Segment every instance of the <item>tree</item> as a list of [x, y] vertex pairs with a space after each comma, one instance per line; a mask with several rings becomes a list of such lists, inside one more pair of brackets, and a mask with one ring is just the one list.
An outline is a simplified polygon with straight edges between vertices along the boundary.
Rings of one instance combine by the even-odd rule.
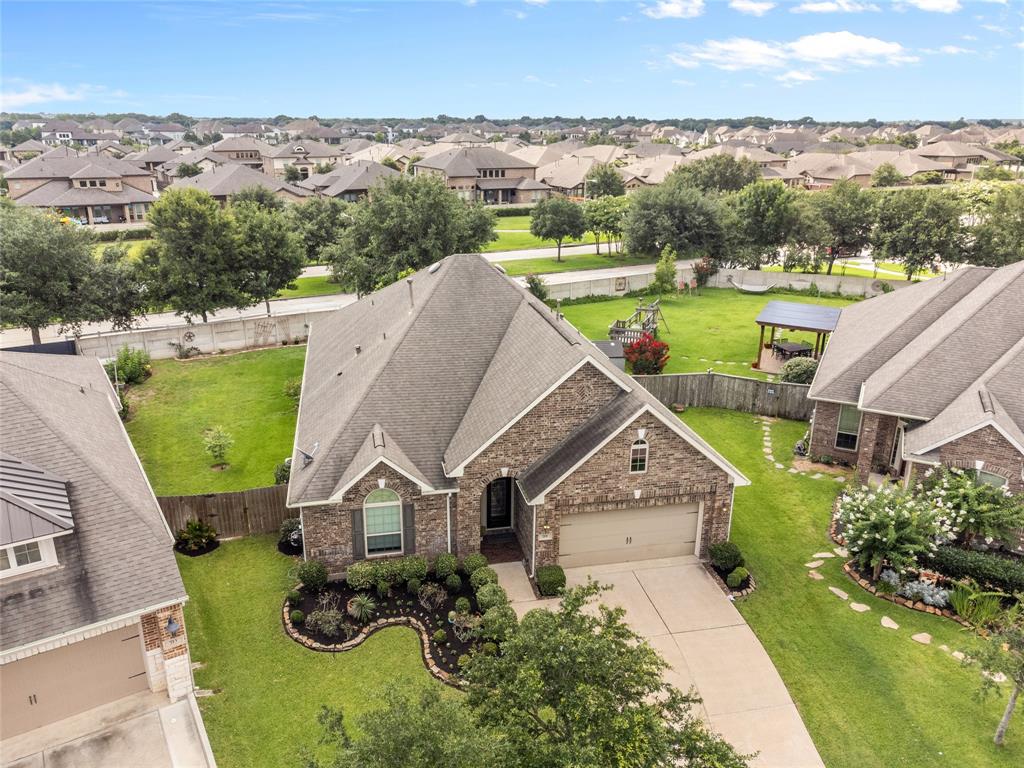
[[926, 171], [924, 172], [916, 173], [911, 178], [911, 182], [916, 185], [937, 185], [943, 183], [943, 174], [939, 171]]
[[873, 217], [871, 196], [850, 179], [843, 179], [838, 181], [828, 189], [815, 195], [813, 199], [827, 231], [826, 241], [829, 248], [826, 258], [828, 263], [827, 274], [831, 274], [835, 260], [843, 255], [853, 256], [859, 253], [869, 242]]
[[281, 211], [263, 208], [256, 202], [233, 203], [231, 211], [235, 222], [235, 259], [238, 265], [241, 291], [252, 303], [263, 302], [269, 316], [271, 312], [269, 301], [285, 288], [293, 287], [295, 279], [301, 275], [305, 257], [300, 237], [288, 227], [286, 219]]
[[480, 204], [468, 204], [446, 188], [443, 180], [433, 176], [416, 176], [396, 175], [383, 180], [376, 186], [373, 195], [352, 206], [353, 220], [338, 242], [324, 249], [323, 257], [330, 262], [334, 273], [342, 285], [361, 294], [392, 282], [405, 270], [419, 270], [453, 253], [480, 251], [483, 245], [494, 239], [495, 216]]
[[626, 345], [624, 352], [624, 357], [630, 364], [631, 372], [636, 375], [656, 375], [662, 373], [669, 359], [669, 347], [667, 343], [656, 339], [649, 333], [644, 332], [640, 338]]
[[284, 172], [284, 180], [289, 183], [294, 183], [300, 181], [303, 177], [299, 169], [293, 164], [285, 165]]
[[639, 190], [631, 196], [624, 226], [624, 239], [627, 251], [632, 254], [652, 256], [661, 253], [665, 246], [670, 246], [683, 258], [707, 255], [714, 260], [720, 260], [728, 254], [728, 237], [723, 223], [728, 208], [693, 187], [680, 183], [678, 179], [657, 186]]
[[1002, 673], [1010, 684], [1010, 694], [1002, 717], [996, 729], [993, 740], [996, 745], [1002, 746], [1018, 699], [1024, 688], [1024, 612], [1019, 602], [1014, 607], [1004, 612], [995, 623], [993, 634], [971, 658], [964, 663], [975, 663], [988, 674], [982, 676], [981, 691], [982, 697], [999, 691], [999, 685], [993, 678], [996, 673]]
[[283, 211], [285, 207], [284, 201], [268, 188], [258, 185], [252, 185], [241, 189], [231, 197], [231, 201], [232, 205], [238, 205], [244, 203], [252, 203], [266, 210]]
[[790, 242], [797, 229], [799, 213], [796, 202], [797, 192], [785, 186], [784, 182], [760, 180], [744, 187], [731, 199], [739, 219], [744, 241], [752, 256], [750, 266], [758, 270], [762, 264], [773, 262], [782, 248]]
[[22, 207], [0, 206], [0, 323], [30, 329], [34, 345], [41, 342], [40, 329], [52, 324], [59, 325], [59, 333], [78, 332], [83, 322], [102, 319], [103, 311], [98, 307], [93, 294], [95, 264], [92, 253], [93, 242], [92, 233], [83, 227], [63, 222], [54, 215]]
[[526, 285], [531, 294], [542, 301], [546, 301], [549, 295], [549, 291], [543, 277], [533, 273], [526, 275]]
[[498, 730], [509, 749], [512, 764], [526, 768], [568, 768], [572, 766], [641, 766], [656, 768], [684, 764], [692, 768], [740, 768], [748, 763], [722, 739], [710, 731], [690, 709], [698, 700], [671, 687], [662, 676], [667, 664], [624, 620], [623, 608], [587, 608], [602, 588], [592, 581], [585, 586], [567, 589], [557, 610], [536, 609], [528, 612], [501, 645], [501, 655], [474, 654], [467, 668], [468, 702], [482, 725]]
[[531, 218], [530, 231], [536, 237], [555, 241], [557, 245], [557, 261], [561, 262], [561, 247], [565, 239], [581, 239], [586, 229], [583, 209], [579, 204], [560, 196], [555, 196], [542, 201], [535, 206]]
[[612, 243], [621, 239], [628, 205], [628, 199], [624, 195], [599, 197], [586, 201], [583, 205], [586, 230], [594, 233], [597, 246], [597, 253], [600, 253], [600, 241], [603, 234], [608, 244], [610, 254]]
[[325, 247], [340, 241], [344, 232], [354, 221], [349, 204], [337, 198], [323, 197], [316, 196], [289, 206], [286, 213], [291, 224], [302, 240], [307, 260], [312, 262], [323, 261], [322, 253]]
[[932, 267], [936, 261], [958, 262], [963, 251], [959, 208], [941, 190], [907, 189], [881, 193], [876, 205], [875, 222], [871, 233], [872, 255], [876, 261], [894, 261], [901, 264], [909, 280], [922, 269]]
[[613, 166], [606, 164], [597, 164], [588, 173], [585, 180], [586, 197], [597, 198], [608, 196], [621, 196], [625, 194], [624, 180], [618, 171]]
[[115, 244], [104, 248], [100, 258], [95, 265], [92, 279], [94, 300], [102, 310], [103, 318], [109, 321], [115, 330], [130, 330], [134, 325], [136, 320], [145, 316], [148, 306], [148, 295], [143, 272], [138, 261], [129, 256], [129, 248], [122, 240]]
[[974, 178], [983, 181], [1010, 181], [1015, 179], [1016, 175], [1011, 169], [1003, 167], [989, 161], [979, 166], [975, 171]]
[[193, 177], [203, 173], [203, 169], [196, 163], [183, 162], [178, 165], [175, 170], [175, 175], [181, 178]]
[[656, 265], [653, 280], [649, 287], [659, 295], [676, 292], [676, 267], [677, 255], [670, 245], [666, 245]]
[[1024, 259], [1024, 187], [1017, 185], [1001, 185], [986, 206], [980, 206], [975, 216], [979, 221], [969, 231], [968, 259], [970, 263], [985, 266], [1001, 266]]
[[207, 322], [209, 313], [221, 308], [246, 306], [246, 298], [240, 289], [240, 278], [236, 256], [233, 221], [207, 192], [193, 188], [172, 188], [165, 191], [151, 209], [148, 218], [154, 237], [153, 242], [144, 249], [142, 258], [146, 284], [154, 303], [167, 303], [189, 320], [198, 315]]
[[389, 687], [382, 692], [383, 706], [358, 718], [358, 737], [350, 738], [345, 730], [343, 712], [322, 707], [318, 718], [322, 731], [320, 746], [332, 754], [327, 761], [318, 760], [308, 748], [303, 751], [303, 768], [437, 768], [476, 768], [483, 765], [492, 768], [512, 768], [508, 755], [508, 748], [493, 730], [479, 725], [461, 697], [442, 696], [437, 685], [414, 691]]
[[380, 164], [397, 171], [402, 171], [398, 163], [394, 158], [390, 157], [384, 157]]
[[737, 191], [761, 178], [760, 170], [756, 163], [745, 158], [737, 159], [729, 155], [721, 154], [701, 159], [694, 162], [678, 166], [669, 176], [674, 178], [679, 182], [706, 192], [718, 192]]
[[203, 440], [204, 444], [204, 448], [214, 461], [216, 466], [224, 466], [228, 452], [234, 444], [234, 439], [223, 427], [218, 425], [206, 431]]
[[900, 185], [906, 181], [906, 177], [891, 163], [882, 163], [874, 171], [871, 178], [871, 183], [873, 187], [890, 187]]

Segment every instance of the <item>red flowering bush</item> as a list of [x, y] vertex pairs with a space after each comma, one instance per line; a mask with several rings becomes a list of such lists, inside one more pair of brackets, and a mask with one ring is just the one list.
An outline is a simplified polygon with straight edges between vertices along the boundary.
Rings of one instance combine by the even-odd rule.
[[669, 358], [669, 347], [667, 343], [655, 339], [651, 334], [645, 333], [640, 339], [626, 346], [624, 350], [625, 359], [631, 364], [633, 373], [638, 375], [661, 374]]

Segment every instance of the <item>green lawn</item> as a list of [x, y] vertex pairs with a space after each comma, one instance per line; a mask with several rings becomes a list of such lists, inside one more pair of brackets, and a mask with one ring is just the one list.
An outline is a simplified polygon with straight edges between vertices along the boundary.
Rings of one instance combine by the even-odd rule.
[[[273, 484], [273, 468], [291, 453], [296, 417], [293, 402], [282, 393], [285, 381], [302, 375], [305, 347], [286, 347], [191, 361], [162, 360], [153, 362], [153, 375], [142, 385], [130, 389], [128, 396], [134, 414], [126, 426], [157, 495], [170, 495], [233, 491]], [[229, 468], [215, 472], [203, 446], [203, 431], [219, 424], [236, 440], [228, 455]]]
[[285, 289], [278, 293], [276, 299], [289, 299], [342, 293], [344, 291], [339, 284], [331, 281], [329, 276], [317, 276], [313, 277], [302, 277], [295, 280], [296, 289]]
[[657, 261], [656, 257], [648, 258], [644, 257], [634, 258], [626, 256], [607, 256], [602, 250], [602, 254], [574, 254], [570, 251], [563, 251], [562, 262], [557, 261], [555, 257], [520, 259], [499, 262], [509, 276], [520, 276], [530, 274], [545, 274], [572, 271], [609, 268], [621, 266], [653, 263]]
[[401, 683], [416, 685], [436, 684], [422, 665], [420, 643], [412, 628], [390, 628], [378, 632], [357, 649], [338, 654], [318, 653], [304, 648], [284, 635], [280, 614], [283, 597], [295, 582], [295, 561], [276, 552], [276, 537], [264, 536], [225, 542], [216, 551], [198, 558], [179, 557], [178, 561], [190, 600], [186, 605], [186, 623], [193, 662], [204, 665], [195, 672], [197, 687], [216, 691], [215, 695], [198, 699], [217, 764], [222, 768], [274, 768], [299, 765], [297, 750], [304, 745], [314, 747], [320, 732], [315, 720], [321, 704], [342, 708], [350, 727], [354, 717], [379, 705], [381, 691]]
[[531, 216], [526, 215], [524, 216], [518, 216], [496, 217], [496, 229], [501, 230], [530, 230]]
[[[720, 372], [764, 378], [763, 374], [749, 368], [757, 350], [760, 331], [754, 320], [769, 301], [774, 299], [831, 306], [845, 306], [853, 302], [849, 299], [785, 294], [755, 296], [728, 289], [705, 288], [700, 295], [667, 297], [662, 300], [665, 321], [659, 329], [659, 337], [670, 345], [670, 357], [665, 373], [703, 372], [710, 368]], [[563, 308], [564, 315], [589, 339], [607, 339], [607, 329], [615, 319], [628, 319], [637, 305], [638, 299], [624, 298], [611, 301], [572, 305]], [[786, 332], [786, 339], [813, 341], [813, 334]]]
[[[875, 271], [852, 265], [848, 266], [841, 261], [837, 261], [833, 268], [832, 276], [876, 277]], [[877, 279], [890, 281], [906, 279], [902, 264], [887, 262], [880, 262], [876, 264], [880, 270], [887, 270], [899, 273], [899, 275], [879, 274]], [[928, 279], [937, 275], [929, 270], [923, 270], [914, 275], [918, 279]], [[782, 266], [774, 265], [761, 267], [764, 271], [773, 272], [783, 272]], [[823, 271], [817, 274], [825, 275]], [[804, 272], [798, 269], [797, 273]]]
[[[131, 258], [138, 258], [141, 254], [143, 248], [153, 240], [144, 238], [143, 240], [126, 240], [125, 243], [128, 248], [128, 256]], [[93, 249], [94, 255], [97, 259], [101, 256], [105, 248], [117, 244], [113, 242], [101, 242], [95, 244]]]
[[[534, 236], [528, 231], [520, 232], [497, 232], [497, 239], [485, 245], [483, 251], [488, 252], [547, 247], [555, 247], [556, 243], [552, 240], [545, 240]], [[573, 241], [567, 240], [563, 242], [563, 248], [568, 245], [584, 243], [595, 243], [594, 233], [586, 232], [581, 240]]]
[[[761, 426], [751, 414], [710, 409], [690, 409], [682, 417], [749, 477], [754, 485], [736, 490], [732, 537], [742, 550], [759, 586], [755, 593], [736, 604], [772, 658], [792, 696], [826, 765], [832, 768], [959, 766], [1024, 766], [1024, 726], [1018, 713], [1003, 750], [990, 741], [1006, 700], [975, 701], [979, 671], [963, 668], [937, 646], [945, 643], [952, 649], [970, 649], [971, 637], [951, 621], [902, 608], [864, 592], [842, 573], [840, 558], [829, 559], [819, 570], [827, 579], [812, 582], [804, 566], [813, 553], [832, 549], [827, 530], [832, 502], [840, 486], [830, 479], [815, 480], [777, 470], [761, 456]], [[772, 432], [777, 460], [804, 433], [804, 423], [779, 421]], [[828, 591], [829, 584], [842, 588], [856, 601], [869, 605], [872, 611], [860, 615]], [[922, 646], [909, 638], [920, 631], [933, 635], [932, 646]], [[879, 626], [882, 615], [888, 615], [901, 626], [896, 632]]]

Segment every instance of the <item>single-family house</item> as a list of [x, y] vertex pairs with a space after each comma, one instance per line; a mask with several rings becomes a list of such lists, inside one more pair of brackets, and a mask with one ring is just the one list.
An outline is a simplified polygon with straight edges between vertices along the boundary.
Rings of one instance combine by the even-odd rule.
[[283, 143], [275, 147], [268, 147], [264, 156], [262, 171], [266, 174], [280, 178], [285, 178], [286, 169], [290, 166], [296, 168], [303, 178], [307, 178], [316, 171], [317, 166], [334, 165], [340, 161], [343, 155], [340, 149], [336, 146], [313, 140], [302, 139]]
[[582, 198], [586, 196], [586, 189], [587, 177], [593, 168], [601, 164], [593, 158], [570, 155], [537, 168], [536, 175], [537, 180], [550, 187], [552, 191], [567, 197]]
[[434, 175], [442, 177], [448, 187], [464, 200], [481, 201], [487, 204], [530, 203], [545, 199], [549, 193], [549, 188], [535, 179], [536, 169], [534, 165], [516, 157], [487, 146], [456, 148], [430, 156], [413, 164], [414, 175]]
[[448, 551], [462, 557], [478, 551], [489, 536], [513, 534], [529, 572], [552, 562], [571, 566], [694, 554], [705, 556], [710, 544], [728, 538], [734, 487], [749, 483], [741, 473], [559, 315], [476, 253], [452, 256], [311, 323], [287, 501], [302, 517], [305, 558], [322, 560], [335, 575], [359, 560], [417, 553], [429, 557]]
[[862, 187], [870, 187], [872, 174], [877, 166], [861, 157], [859, 153], [838, 154], [813, 152], [807, 152], [788, 159], [786, 167], [788, 171], [803, 178], [803, 185], [809, 189], [827, 189], [840, 179], [850, 179]]
[[909, 482], [919, 472], [936, 465], [955, 465], [976, 474], [980, 480], [1024, 493], [1024, 265], [1023, 261], [997, 269], [970, 267], [844, 308], [807, 394], [815, 404], [809, 447], [812, 458], [827, 458], [854, 466], [861, 483], [877, 472]]
[[177, 178], [171, 183], [170, 188], [195, 188], [205, 190], [215, 199], [224, 204], [229, 203], [232, 197], [243, 189], [254, 187], [262, 187], [286, 202], [297, 202], [313, 194], [310, 190], [290, 184], [244, 165], [233, 163], [225, 163], [195, 176]]
[[314, 174], [296, 183], [300, 187], [312, 191], [322, 196], [339, 198], [346, 201], [353, 202], [367, 196], [372, 188], [384, 178], [401, 176], [400, 172], [380, 163], [365, 160], [343, 165], [339, 165], [327, 173]]
[[[171, 701], [188, 696], [193, 686], [183, 607], [187, 597], [172, 550], [173, 538], [119, 416], [119, 401], [98, 359], [86, 357], [0, 352], [0, 405], [4, 414], [0, 440], [0, 738], [7, 739], [143, 691], [164, 692]], [[66, 753], [73, 764], [80, 755], [73, 751]]]

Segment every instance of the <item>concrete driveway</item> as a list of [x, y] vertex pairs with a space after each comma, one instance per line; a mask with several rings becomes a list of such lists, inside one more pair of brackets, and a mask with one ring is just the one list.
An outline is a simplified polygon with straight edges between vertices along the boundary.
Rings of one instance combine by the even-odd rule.
[[[787, 690], [765, 650], [727, 596], [694, 556], [566, 569], [567, 582], [571, 586], [582, 584], [590, 577], [612, 588], [600, 598], [606, 605], [623, 607], [630, 625], [658, 651], [670, 666], [665, 679], [683, 692], [694, 686], [703, 700], [702, 714], [707, 722], [742, 753], [760, 752], [752, 764], [761, 768], [823, 768], [823, 764]], [[521, 565], [513, 563], [494, 566], [519, 615], [535, 607], [551, 606], [556, 600], [535, 600]]]

